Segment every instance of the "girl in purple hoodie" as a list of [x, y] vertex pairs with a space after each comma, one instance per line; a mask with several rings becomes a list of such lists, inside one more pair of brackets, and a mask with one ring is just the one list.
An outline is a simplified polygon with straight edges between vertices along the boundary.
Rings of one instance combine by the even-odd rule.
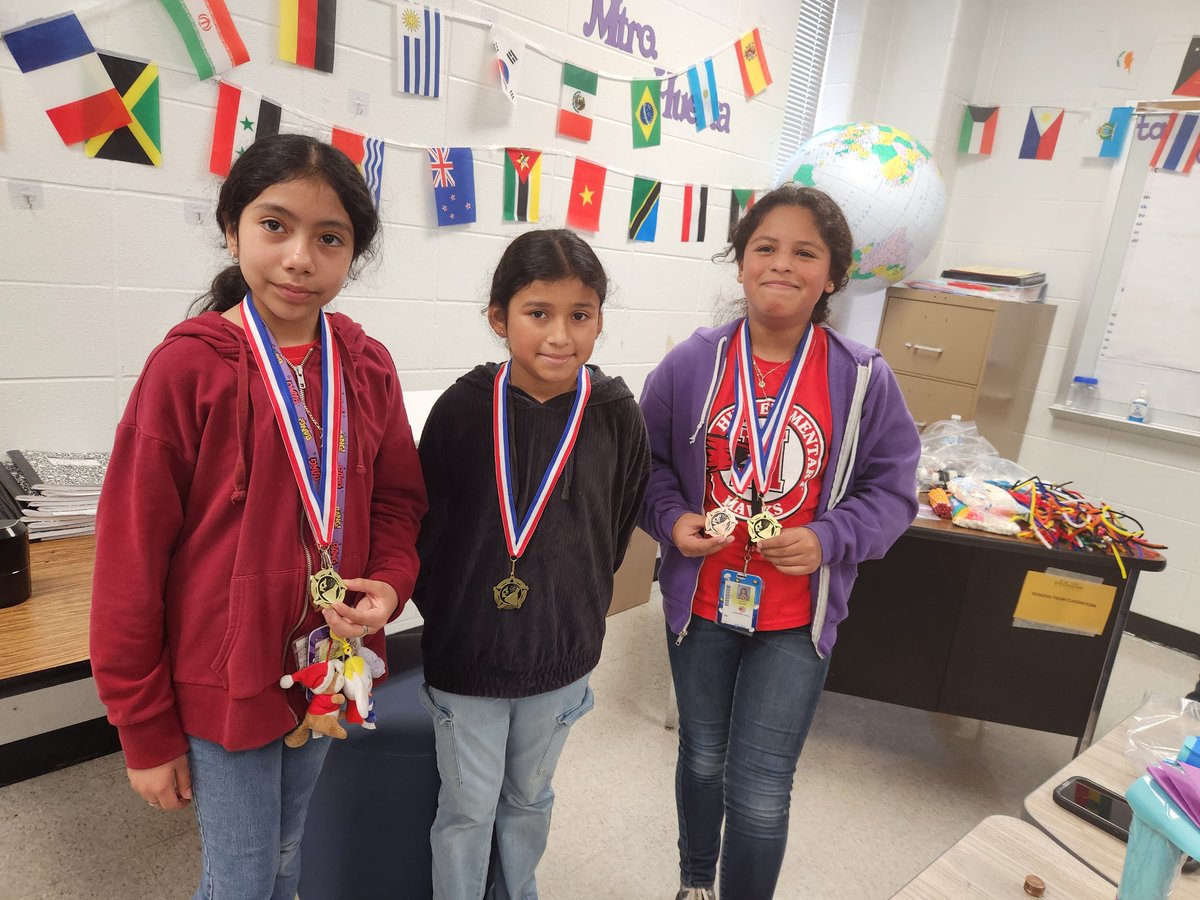
[[910, 524], [917, 510], [915, 475], [920, 440], [894, 376], [876, 349], [850, 341], [825, 326], [831, 296], [846, 286], [852, 258], [851, 232], [838, 205], [821, 191], [788, 184], [764, 195], [738, 224], [725, 257], [733, 256], [746, 297], [745, 315], [720, 327], [700, 329], [672, 350], [646, 380], [641, 402], [651, 442], [652, 468], [641, 524], [661, 545], [660, 583], [666, 616], [669, 654], [680, 713], [676, 793], [680, 838], [681, 900], [711, 900], [720, 860], [721, 900], [756, 900], [773, 896], [786, 845], [792, 779], [825, 679], [832, 649], [860, 561], [881, 557]]

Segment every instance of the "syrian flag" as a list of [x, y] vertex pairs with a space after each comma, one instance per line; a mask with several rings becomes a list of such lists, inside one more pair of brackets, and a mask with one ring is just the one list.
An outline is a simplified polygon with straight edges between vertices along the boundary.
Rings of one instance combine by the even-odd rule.
[[249, 61], [250, 57], [223, 0], [160, 0], [180, 34], [199, 78], [204, 80], [227, 71]]
[[580, 68], [568, 63], [564, 63], [562, 73], [562, 87], [557, 125], [557, 134], [586, 142], [591, 140], [593, 123], [592, 108], [596, 97], [598, 77], [595, 72]]
[[280, 133], [281, 107], [263, 98], [261, 94], [222, 81], [219, 85], [219, 96], [210, 159], [210, 172], [223, 177], [227, 176], [233, 162], [258, 138]]
[[705, 230], [707, 213], [708, 193], [708, 186], [686, 184], [684, 188], [683, 201], [683, 214], [681, 242], [703, 242], [705, 238]]
[[105, 67], [75, 14], [67, 13], [55, 18], [33, 22], [4, 33], [3, 37], [26, 82], [37, 96], [64, 144], [71, 145], [131, 124], [131, 116]]

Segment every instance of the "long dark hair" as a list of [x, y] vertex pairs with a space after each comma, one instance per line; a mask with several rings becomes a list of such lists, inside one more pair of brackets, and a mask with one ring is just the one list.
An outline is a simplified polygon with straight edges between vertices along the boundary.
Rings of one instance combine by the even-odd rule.
[[525, 232], [513, 240], [504, 251], [493, 275], [487, 310], [506, 314], [510, 300], [516, 293], [536, 281], [550, 282], [574, 278], [595, 292], [602, 308], [608, 292], [608, 278], [603, 266], [592, 248], [574, 232], [564, 229], [542, 229]]
[[[361, 173], [343, 152], [312, 137], [295, 134], [281, 134], [256, 140], [234, 163], [220, 191], [216, 212], [216, 220], [223, 237], [230, 231], [236, 234], [242, 211], [265, 190], [276, 184], [307, 179], [323, 180], [334, 192], [346, 211], [353, 228], [353, 262], [359, 266], [373, 257], [375, 240], [380, 228], [380, 219], [370, 192]], [[230, 265], [220, 271], [212, 281], [209, 291], [197, 299], [192, 308], [193, 314], [211, 311], [224, 312], [240, 303], [248, 289], [238, 265]]]
[[853, 240], [850, 228], [840, 207], [829, 195], [815, 188], [787, 183], [767, 193], [752, 206], [736, 226], [729, 247], [715, 258], [727, 261], [732, 257], [741, 267], [748, 242], [765, 217], [774, 209], [783, 206], [801, 207], [810, 211], [822, 239], [830, 250], [829, 280], [834, 283], [834, 291], [824, 292], [815, 307], [811, 319], [815, 325], [827, 320], [829, 313], [829, 298], [845, 287], [849, 281], [849, 272], [853, 259]]

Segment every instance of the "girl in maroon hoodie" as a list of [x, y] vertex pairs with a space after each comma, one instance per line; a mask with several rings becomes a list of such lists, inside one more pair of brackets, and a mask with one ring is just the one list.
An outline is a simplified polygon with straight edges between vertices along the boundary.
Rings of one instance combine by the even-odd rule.
[[[91, 632], [91, 661], [99, 692], [120, 735], [132, 787], [154, 808], [195, 807], [202, 845], [199, 898], [294, 898], [299, 874], [299, 846], [307, 804], [329, 742], [315, 739], [294, 750], [281, 741], [302, 720], [306, 703], [301, 686], [285, 690], [279, 682], [305, 663], [310, 632], [325, 624], [339, 637], [361, 639], [384, 657], [382, 628], [412, 591], [418, 566], [414, 542], [427, 501], [394, 365], [386, 349], [345, 316], [322, 309], [339, 293], [354, 264], [369, 257], [380, 224], [363, 176], [340, 151], [305, 136], [283, 135], [253, 142], [234, 165], [221, 191], [216, 214], [234, 263], [217, 275], [198, 315], [175, 327], [150, 355], [119, 425], [99, 508]], [[317, 610], [311, 600], [342, 580], [351, 600]]]

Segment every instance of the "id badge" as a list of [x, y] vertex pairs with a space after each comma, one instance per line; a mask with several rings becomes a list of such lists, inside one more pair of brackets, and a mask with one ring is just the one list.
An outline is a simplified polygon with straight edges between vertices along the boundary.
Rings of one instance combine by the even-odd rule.
[[759, 608], [763, 590], [763, 581], [759, 576], [730, 569], [721, 572], [721, 583], [717, 606], [717, 622], [722, 625], [751, 633], [756, 630]]
[[[298, 669], [310, 665], [327, 661], [330, 657], [333, 645], [328, 624], [315, 629], [306, 636], [299, 637], [293, 643], [293, 651]], [[361, 638], [351, 638], [348, 642], [356, 655], [361, 648]]]

